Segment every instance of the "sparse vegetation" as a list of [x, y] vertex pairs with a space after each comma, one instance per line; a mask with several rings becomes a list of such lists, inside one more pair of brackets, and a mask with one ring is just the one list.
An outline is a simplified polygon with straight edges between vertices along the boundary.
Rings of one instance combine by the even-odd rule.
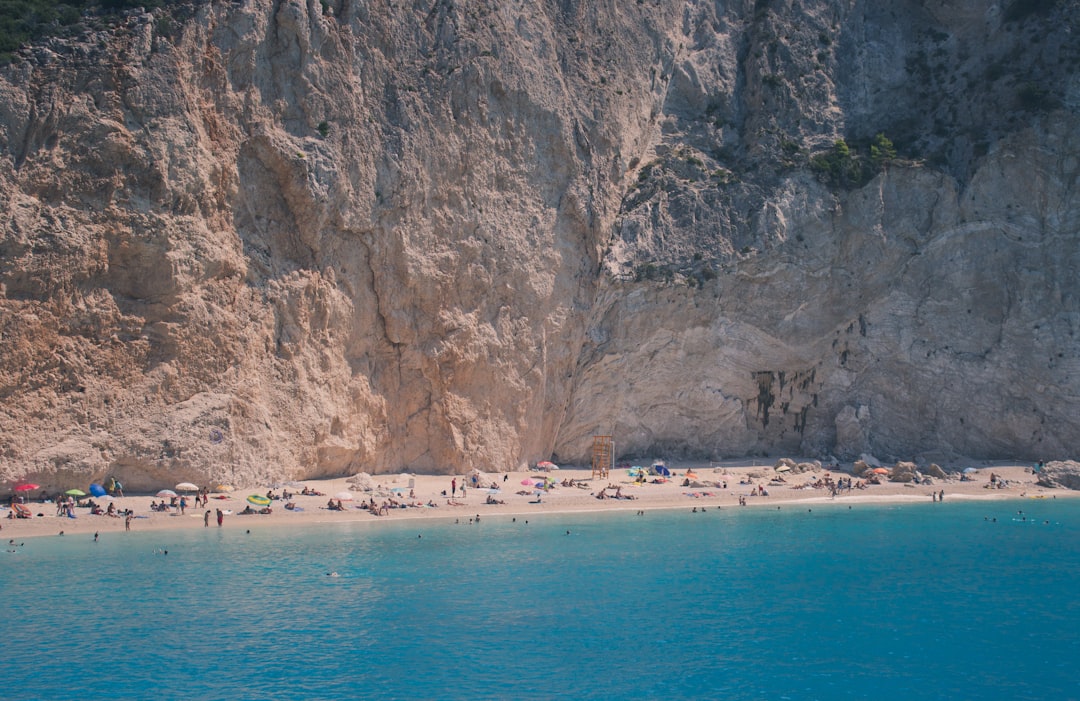
[[841, 139], [835, 142], [832, 149], [824, 153], [817, 154], [810, 159], [810, 168], [827, 182], [840, 187], [858, 187], [865, 184], [890, 162], [896, 159], [897, 151], [892, 141], [883, 133], [878, 133], [869, 145], [869, 157], [861, 155], [850, 147], [845, 140]]
[[896, 150], [891, 140], [886, 137], [883, 133], [878, 133], [875, 137], [870, 147], [871, 161], [876, 169], [880, 169], [896, 158], [897, 154]]
[[835, 141], [832, 149], [825, 153], [819, 154], [811, 158], [810, 165], [812, 169], [831, 183], [842, 186], [850, 186], [857, 185], [861, 180], [861, 167], [856, 155], [852, 153], [845, 140], [841, 139]]
[[64, 0], [60, 3], [53, 0], [0, 0], [0, 62], [10, 62], [14, 52], [27, 43], [49, 36], [65, 36], [81, 30], [87, 18], [96, 15], [108, 17], [133, 8], [152, 9], [173, 4], [179, 4], [177, 0]]
[[652, 173], [653, 169], [658, 164], [657, 160], [649, 163], [642, 167], [638, 174], [638, 182], [641, 183], [645, 181], [649, 178]]
[[328, 136], [330, 129], [328, 122], [324, 120], [319, 124], [317, 128], [321, 137], [325, 139]]
[[673, 281], [675, 276], [674, 271], [667, 267], [657, 265], [653, 263], [645, 263], [637, 267], [635, 274], [635, 281], [639, 282], [647, 280], [654, 281], [660, 281], [669, 283]]
[[732, 171], [724, 168], [718, 168], [712, 172], [710, 177], [720, 184], [729, 184], [737, 181], [738, 179]]

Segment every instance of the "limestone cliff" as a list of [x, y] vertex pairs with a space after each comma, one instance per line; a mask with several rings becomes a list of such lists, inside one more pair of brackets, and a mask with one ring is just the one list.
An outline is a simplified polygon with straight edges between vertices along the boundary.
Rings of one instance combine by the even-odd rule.
[[[1080, 2], [1039, 0], [872, 3], [855, 1], [405, 2], [243, 0], [131, 13], [113, 28], [28, 47], [0, 74], [0, 254], [0, 477], [56, 484], [116, 475], [135, 488], [182, 480], [235, 482], [367, 472], [500, 470], [544, 459], [586, 461], [592, 434], [613, 434], [620, 455], [714, 456], [762, 453], [1066, 457], [1080, 445], [1080, 382], [1077, 177], [1080, 172]], [[897, 154], [869, 150], [876, 134], [889, 135]], [[853, 155], [829, 161], [842, 138]]]

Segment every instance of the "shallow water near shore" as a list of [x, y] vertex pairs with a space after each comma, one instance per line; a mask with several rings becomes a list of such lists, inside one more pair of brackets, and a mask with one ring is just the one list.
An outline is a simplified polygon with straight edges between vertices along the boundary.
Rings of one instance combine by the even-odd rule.
[[9, 613], [0, 673], [25, 698], [137, 698], [572, 698], [909, 699], [1068, 699], [1080, 696], [1077, 582], [1080, 577], [1080, 499], [905, 505], [826, 505], [662, 511], [485, 518], [477, 524], [430, 521], [242, 531], [216, 528], [150, 533], [38, 538], [6, 554], [0, 578]]

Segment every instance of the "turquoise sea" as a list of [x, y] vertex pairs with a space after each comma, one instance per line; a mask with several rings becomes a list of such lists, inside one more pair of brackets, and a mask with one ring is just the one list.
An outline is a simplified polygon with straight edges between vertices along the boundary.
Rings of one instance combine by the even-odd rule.
[[453, 524], [453, 519], [284, 529], [197, 529], [175, 532], [111, 534], [94, 544], [89, 536], [36, 538], [4, 554], [0, 578], [6, 611], [0, 669], [9, 696], [25, 699], [549, 699], [1078, 699], [1080, 689], [1080, 499], [904, 505], [823, 505], [663, 512], [484, 518], [479, 524]]

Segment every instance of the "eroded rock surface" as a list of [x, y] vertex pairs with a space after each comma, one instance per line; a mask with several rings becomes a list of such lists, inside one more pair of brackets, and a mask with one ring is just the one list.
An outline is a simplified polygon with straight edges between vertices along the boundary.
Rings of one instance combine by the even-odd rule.
[[[57, 484], [116, 475], [134, 489], [180, 480], [237, 482], [360, 473], [498, 471], [549, 458], [587, 463], [593, 434], [614, 435], [618, 454], [717, 457], [750, 454], [1019, 457], [1066, 456], [1080, 444], [1079, 247], [1080, 97], [1077, 2], [1036, 3], [1028, 13], [1003, 3], [694, 2], [596, 3], [383, 3], [251, 0], [197, 5], [173, 24], [137, 11], [113, 29], [29, 47], [0, 74], [0, 390], [0, 476]], [[858, 177], [821, 168], [837, 139], [847, 139], [864, 166]], [[895, 158], [867, 150], [879, 132], [896, 142]]]

